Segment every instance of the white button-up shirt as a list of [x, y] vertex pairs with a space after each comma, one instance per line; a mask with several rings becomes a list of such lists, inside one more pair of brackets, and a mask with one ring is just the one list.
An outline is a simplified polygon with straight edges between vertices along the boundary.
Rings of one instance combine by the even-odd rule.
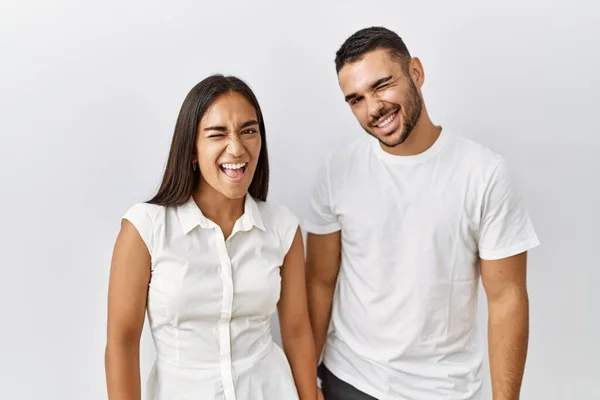
[[286, 208], [255, 200], [247, 194], [243, 216], [235, 223], [231, 236], [226, 239], [218, 226], [203, 215], [192, 198], [180, 207], [166, 207], [143, 203], [136, 204], [123, 216], [137, 228], [151, 255], [151, 275], [147, 305], [149, 321], [157, 353], [157, 359], [147, 384], [147, 399], [190, 399], [261, 400], [298, 399], [297, 392], [289, 364], [281, 348], [273, 342], [270, 331], [271, 318], [276, 309], [280, 294], [280, 268], [298, 227], [298, 219]]

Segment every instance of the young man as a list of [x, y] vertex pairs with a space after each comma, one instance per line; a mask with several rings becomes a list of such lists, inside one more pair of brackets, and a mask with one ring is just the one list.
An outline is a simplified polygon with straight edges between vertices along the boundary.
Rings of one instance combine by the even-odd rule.
[[480, 373], [483, 353], [475, 326], [478, 281], [481, 276], [488, 302], [489, 353], [494, 400], [517, 400], [519, 396], [528, 345], [528, 296], [526, 286], [526, 251], [540, 244], [528, 215], [513, 186], [505, 159], [488, 149], [431, 123], [421, 92], [425, 74], [419, 58], [412, 58], [399, 35], [382, 27], [359, 30], [344, 43], [335, 56], [339, 84], [348, 105], [368, 135], [329, 156], [317, 179], [305, 228], [308, 232], [307, 254], [310, 316], [317, 347], [317, 359], [322, 355], [321, 376], [325, 400], [397, 399], [479, 399], [482, 380]]

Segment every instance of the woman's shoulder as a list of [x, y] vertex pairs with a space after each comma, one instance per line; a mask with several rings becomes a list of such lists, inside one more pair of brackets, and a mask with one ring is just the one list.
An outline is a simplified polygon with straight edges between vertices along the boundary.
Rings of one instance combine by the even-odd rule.
[[257, 202], [261, 218], [266, 230], [275, 233], [279, 239], [283, 254], [285, 255], [289, 250], [299, 227], [299, 218], [287, 207], [281, 204], [277, 204], [269, 202]]
[[164, 225], [160, 219], [164, 219], [166, 207], [148, 203], [138, 202], [140, 203], [135, 203], [129, 207], [122, 217], [122, 219], [130, 222], [135, 228], [146, 245], [151, 255], [154, 249], [156, 228]]
[[287, 206], [280, 204], [267, 201], [256, 201], [262, 219], [267, 226], [275, 229], [282, 226], [285, 227], [292, 225], [298, 224], [299, 218]]
[[155, 220], [165, 213], [166, 207], [161, 205], [153, 204], [145, 202], [139, 202], [131, 205], [127, 210], [125, 216], [129, 215], [146, 216], [152, 220]]

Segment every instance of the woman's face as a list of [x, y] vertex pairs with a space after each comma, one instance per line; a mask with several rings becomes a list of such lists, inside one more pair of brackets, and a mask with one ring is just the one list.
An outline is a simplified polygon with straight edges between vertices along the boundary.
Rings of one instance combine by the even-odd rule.
[[221, 95], [214, 101], [199, 123], [196, 148], [196, 158], [200, 171], [201, 185], [206, 184], [229, 199], [238, 199], [245, 196], [252, 181], [255, 171], [261, 147], [261, 138], [256, 110], [244, 96], [236, 92], [230, 92]]

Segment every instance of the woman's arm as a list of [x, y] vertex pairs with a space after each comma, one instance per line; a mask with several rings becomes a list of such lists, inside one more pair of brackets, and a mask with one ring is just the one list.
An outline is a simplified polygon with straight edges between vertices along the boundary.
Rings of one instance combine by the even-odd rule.
[[112, 258], [108, 295], [108, 309], [107, 340], [105, 354], [105, 362], [108, 396], [109, 400], [139, 400], [141, 396], [139, 353], [139, 344], [144, 321], [148, 286], [150, 277], [150, 255], [146, 246], [133, 224], [127, 220], [123, 220], [116, 242]]
[[300, 400], [317, 400], [316, 364], [314, 342], [309, 319], [305, 279], [305, 271], [304, 248], [300, 230], [298, 227], [291, 247], [286, 256], [281, 270], [282, 278], [281, 297], [278, 305], [280, 328], [284, 351], [290, 363], [299, 395]]

